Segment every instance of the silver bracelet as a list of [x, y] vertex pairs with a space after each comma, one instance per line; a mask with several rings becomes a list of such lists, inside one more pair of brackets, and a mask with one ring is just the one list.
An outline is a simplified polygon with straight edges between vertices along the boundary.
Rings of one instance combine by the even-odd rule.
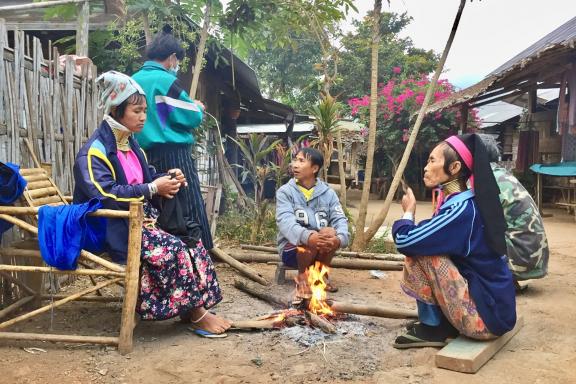
[[158, 192], [158, 188], [156, 184], [152, 182], [153, 183], [148, 183], [148, 186], [150, 195], [150, 199], [152, 199], [154, 195], [156, 195]]

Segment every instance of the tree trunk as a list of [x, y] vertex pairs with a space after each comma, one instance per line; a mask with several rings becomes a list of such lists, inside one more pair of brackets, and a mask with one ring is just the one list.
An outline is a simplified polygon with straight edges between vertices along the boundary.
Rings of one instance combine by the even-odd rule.
[[381, 0], [375, 0], [374, 4], [372, 34], [371, 79], [370, 111], [369, 126], [369, 133], [368, 137], [365, 175], [358, 217], [356, 222], [356, 226], [354, 240], [352, 246], [352, 250], [358, 251], [366, 248], [367, 241], [364, 235], [364, 228], [365, 226], [370, 189], [374, 157], [376, 130], [377, 104], [378, 59], [380, 36], [380, 21], [382, 2]]
[[88, 1], [86, 1], [80, 5], [79, 9], [78, 22], [76, 32], [76, 55], [85, 57], [88, 56], [89, 36], [89, 28], [90, 16], [89, 5]]
[[145, 35], [146, 46], [150, 45], [152, 41], [152, 34], [150, 28], [148, 12], [144, 11], [142, 15], [143, 23], [143, 27]]
[[343, 148], [341, 131], [338, 131], [336, 135], [337, 142], [338, 156], [339, 173], [340, 179], [340, 202], [344, 209], [346, 209], [346, 203], [347, 197], [345, 172], [343, 156]]
[[[435, 90], [440, 75], [442, 71], [456, 33], [466, 0], [461, 0], [453, 25], [452, 29], [441, 58], [436, 69], [434, 76], [429, 86], [423, 103], [414, 126], [412, 130], [406, 147], [399, 165], [392, 182], [383, 207], [368, 229], [363, 235], [362, 240], [364, 245], [371, 239], [385, 220], [393, 198], [397, 189], [410, 156], [413, 147], [420, 127]], [[361, 250], [365, 248], [358, 247], [354, 250]]]
[[208, 29], [210, 24], [211, 0], [206, 2], [206, 10], [205, 10], [203, 27], [201, 33], [200, 40], [196, 55], [193, 77], [189, 95], [191, 99], [195, 99], [199, 78], [200, 73], [202, 68], [202, 63], [204, 55], [206, 43], [208, 36]]

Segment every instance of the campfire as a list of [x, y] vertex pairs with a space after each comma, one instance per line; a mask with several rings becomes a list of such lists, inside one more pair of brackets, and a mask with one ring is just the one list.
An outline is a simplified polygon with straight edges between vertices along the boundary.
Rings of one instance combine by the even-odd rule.
[[[272, 294], [269, 289], [262, 288], [241, 280], [236, 280], [234, 286], [244, 292], [283, 309], [252, 320], [233, 321], [233, 327], [239, 329], [279, 329], [298, 326], [317, 328], [328, 334], [336, 334], [336, 327], [334, 322], [347, 319], [349, 314], [364, 315], [391, 318], [413, 318], [417, 316], [415, 311], [339, 302], [334, 301], [327, 297], [327, 286], [326, 275], [330, 272], [330, 268], [317, 261], [307, 269], [307, 281], [311, 291], [303, 295], [296, 290], [292, 296], [292, 300]], [[307, 296], [303, 298], [299, 296]]]
[[336, 332], [336, 326], [330, 321], [345, 318], [346, 314], [337, 314], [331, 307], [328, 301], [326, 290], [327, 285], [326, 280], [326, 276], [329, 272], [329, 268], [321, 263], [317, 262], [308, 268], [307, 273], [307, 279], [311, 292], [310, 296], [305, 298], [299, 297], [295, 294], [291, 304], [290, 308], [275, 312], [251, 321], [235, 322], [234, 326], [240, 328], [273, 328], [277, 329], [296, 326], [309, 326], [320, 329], [326, 333], [332, 334]]

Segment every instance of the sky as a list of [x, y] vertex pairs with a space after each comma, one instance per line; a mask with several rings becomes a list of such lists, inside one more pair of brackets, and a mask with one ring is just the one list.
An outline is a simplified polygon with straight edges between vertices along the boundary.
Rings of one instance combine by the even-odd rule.
[[[460, 89], [474, 84], [512, 57], [564, 23], [576, 16], [576, 0], [475, 0], [466, 4], [457, 34], [446, 62], [443, 78], [447, 78]], [[390, 0], [390, 6], [383, 0], [383, 11], [390, 11], [398, 13], [406, 12], [413, 18], [412, 22], [400, 35], [410, 37], [417, 48], [432, 49], [438, 53], [443, 52], [460, 0]], [[357, 0], [355, 3], [359, 12], [349, 15], [349, 19], [364, 17], [373, 6], [373, 0]]]

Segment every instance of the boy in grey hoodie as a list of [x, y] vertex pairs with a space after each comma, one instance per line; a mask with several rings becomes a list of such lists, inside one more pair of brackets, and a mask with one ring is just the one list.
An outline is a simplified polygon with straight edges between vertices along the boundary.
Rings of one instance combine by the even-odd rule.
[[[323, 165], [323, 156], [319, 151], [311, 148], [303, 148], [296, 156], [292, 163], [294, 178], [277, 190], [276, 195], [276, 220], [279, 231], [277, 239], [279, 252], [284, 264], [289, 266], [298, 268], [298, 294], [302, 297], [309, 297], [310, 291], [307, 282], [306, 269], [317, 260], [328, 267], [337, 249], [346, 247], [349, 241], [348, 222], [336, 193], [324, 182], [317, 179], [317, 175]], [[337, 290], [328, 282], [327, 290], [333, 292]]]

